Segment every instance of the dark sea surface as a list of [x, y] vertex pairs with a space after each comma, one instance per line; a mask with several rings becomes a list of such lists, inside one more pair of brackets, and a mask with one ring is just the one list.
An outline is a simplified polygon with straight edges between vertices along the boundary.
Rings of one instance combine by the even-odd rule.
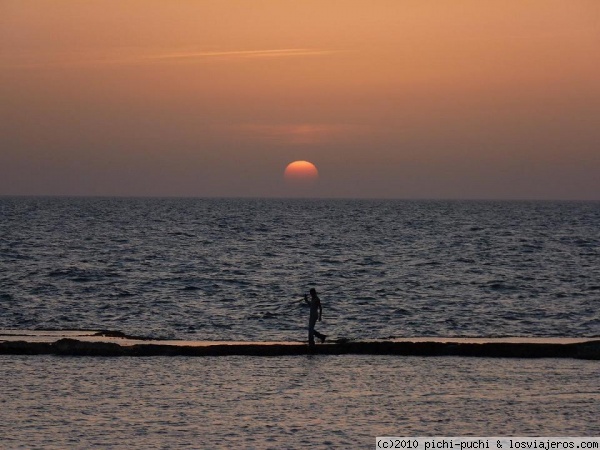
[[[314, 285], [320, 293], [324, 308], [320, 330], [333, 338], [382, 339], [393, 337], [591, 337], [600, 335], [600, 203], [392, 201], [148, 199], [103, 198], [0, 198], [0, 329], [27, 330], [113, 329], [135, 335], [192, 340], [297, 341], [305, 340], [308, 311], [299, 300]], [[202, 357], [108, 358], [0, 355], [0, 448], [142, 448], [327, 448], [374, 448], [376, 436], [599, 436], [598, 361], [559, 359], [524, 359], [390, 356]]]
[[319, 292], [324, 308], [321, 330], [333, 338], [364, 339], [423, 336], [463, 336], [472, 337], [537, 336], [590, 337], [600, 335], [600, 202], [543, 202], [215, 199], [71, 198], [0, 198], [0, 329], [112, 329], [143, 336], [206, 340], [304, 340], [308, 311], [299, 300], [313, 285]]
[[170, 357], [139, 358], [40, 357], [0, 355], [0, 448], [87, 449], [91, 448], [148, 449], [160, 448], [231, 449], [374, 449], [376, 436], [600, 436], [600, 394], [598, 390], [598, 361], [559, 359], [532, 360], [487, 358], [363, 356], [229, 357], [186, 358]]

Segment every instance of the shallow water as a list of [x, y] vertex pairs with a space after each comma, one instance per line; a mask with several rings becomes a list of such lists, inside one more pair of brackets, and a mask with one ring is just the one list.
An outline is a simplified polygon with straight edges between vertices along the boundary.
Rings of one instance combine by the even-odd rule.
[[313, 285], [319, 289], [325, 308], [321, 330], [330, 336], [355, 339], [412, 336], [564, 336], [600, 336], [600, 203], [412, 201], [137, 199], [111, 198], [14, 198], [0, 197], [0, 329], [117, 329], [131, 334], [197, 340], [271, 340], [292, 341], [304, 339], [307, 311], [297, 300]]
[[169, 448], [373, 448], [376, 436], [452, 436], [456, 435], [501, 436], [599, 436], [600, 394], [597, 388], [598, 362], [553, 359], [531, 360], [444, 357], [436, 358], [369, 356], [292, 357], [142, 358], [96, 358], [0, 356], [0, 441], [3, 448]]

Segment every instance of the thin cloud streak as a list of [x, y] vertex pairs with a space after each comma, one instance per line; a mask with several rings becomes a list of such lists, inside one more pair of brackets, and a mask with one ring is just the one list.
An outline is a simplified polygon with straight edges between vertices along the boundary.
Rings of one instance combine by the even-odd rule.
[[343, 124], [296, 123], [298, 124], [281, 124], [277, 125], [263, 124], [243, 124], [234, 127], [234, 130], [244, 133], [249, 138], [253, 138], [261, 140], [278, 142], [295, 145], [304, 145], [317, 144], [332, 141], [337, 141], [349, 136], [355, 136], [359, 133], [366, 131], [367, 127], [363, 126]]
[[260, 50], [223, 51], [203, 52], [195, 52], [171, 54], [149, 56], [144, 59], [148, 59], [158, 60], [163, 59], [183, 59], [198, 58], [221, 57], [240, 57], [244, 58], [267, 57], [288, 57], [301, 56], [324, 55], [335, 53], [334, 51], [330, 50], [318, 49], [300, 48], [298, 49], [282, 49]]
[[286, 48], [282, 49], [243, 50], [221, 51], [183, 52], [168, 53], [152, 55], [138, 55], [129, 57], [115, 58], [98, 58], [85, 60], [47, 61], [27, 63], [9, 63], [0, 64], [0, 67], [18, 69], [53, 67], [80, 67], [95, 66], [141, 64], [146, 63], [164, 63], [174, 61], [185, 61], [219, 59], [234, 58], [242, 58], [246, 59], [255, 58], [281, 58], [315, 56], [321, 56], [336, 53], [334, 50], [303, 48]]

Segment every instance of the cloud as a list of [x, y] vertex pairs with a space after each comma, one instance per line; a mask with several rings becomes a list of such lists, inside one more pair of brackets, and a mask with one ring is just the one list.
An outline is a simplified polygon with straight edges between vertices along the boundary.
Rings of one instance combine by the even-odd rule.
[[356, 127], [350, 125], [340, 124], [322, 124], [300, 123], [296, 124], [270, 125], [268, 124], [245, 124], [235, 127], [239, 131], [246, 134], [250, 137], [260, 139], [296, 145], [305, 145], [316, 144], [336, 140], [340, 138], [356, 132]]
[[143, 58], [149, 60], [162, 60], [185, 59], [212, 58], [225, 57], [248, 58], [265, 58], [288, 57], [323, 55], [334, 53], [332, 50], [301, 48], [295, 49], [279, 49], [257, 50], [216, 51], [200, 52], [194, 52], [174, 53], [148, 56]]
[[16, 58], [12, 61], [6, 59], [0, 66], [6, 68], [32, 68], [55, 67], [85, 67], [117, 65], [156, 64], [174, 62], [183, 62], [204, 61], [220, 59], [281, 58], [320, 56], [336, 53], [334, 50], [311, 48], [284, 48], [282, 49], [234, 50], [226, 51], [176, 51], [153, 54], [140, 54], [117, 56], [119, 55], [102, 56], [86, 54], [67, 54], [45, 55], [38, 57], [29, 54], [24, 61], [22, 58]]

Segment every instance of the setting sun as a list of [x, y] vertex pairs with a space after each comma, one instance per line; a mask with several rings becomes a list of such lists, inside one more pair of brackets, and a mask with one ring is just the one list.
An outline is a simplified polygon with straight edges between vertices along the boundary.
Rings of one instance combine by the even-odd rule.
[[284, 177], [287, 181], [294, 182], [313, 182], [317, 180], [319, 176], [318, 170], [314, 164], [310, 162], [306, 161], [295, 161], [287, 165], [284, 173]]

